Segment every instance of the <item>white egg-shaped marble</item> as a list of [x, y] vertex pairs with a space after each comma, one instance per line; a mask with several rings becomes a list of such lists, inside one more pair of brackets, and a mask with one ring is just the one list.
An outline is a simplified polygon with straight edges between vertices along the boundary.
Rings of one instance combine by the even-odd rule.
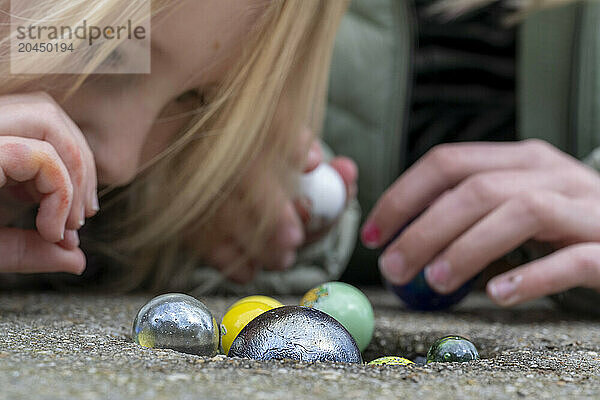
[[307, 211], [309, 218], [307, 228], [311, 231], [319, 230], [335, 221], [344, 209], [346, 201], [346, 190], [344, 182], [339, 173], [332, 167], [328, 164], [322, 163], [316, 169], [301, 176], [299, 184], [299, 195], [305, 198], [307, 201], [309, 209]]

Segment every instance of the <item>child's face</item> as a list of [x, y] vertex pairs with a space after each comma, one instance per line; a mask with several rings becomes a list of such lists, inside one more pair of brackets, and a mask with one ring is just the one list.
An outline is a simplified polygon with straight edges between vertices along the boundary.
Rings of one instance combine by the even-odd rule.
[[[190, 119], [189, 113], [199, 105], [199, 97], [193, 94], [181, 95], [191, 91], [202, 91], [220, 81], [239, 56], [244, 42], [257, 19], [265, 9], [265, 0], [186, 0], [177, 2], [176, 6], [152, 19], [151, 75], [105, 75], [93, 76], [63, 107], [83, 131], [95, 156], [99, 184], [122, 184], [132, 180], [139, 166], [163, 150]], [[122, 46], [120, 57], [126, 60], [128, 53], [126, 46]]]

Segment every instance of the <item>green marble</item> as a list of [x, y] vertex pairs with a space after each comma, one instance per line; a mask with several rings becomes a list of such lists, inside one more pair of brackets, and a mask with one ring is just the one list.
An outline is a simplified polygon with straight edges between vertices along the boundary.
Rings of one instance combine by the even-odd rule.
[[353, 286], [342, 282], [329, 282], [318, 286], [308, 291], [301, 300], [300, 305], [315, 308], [326, 313], [334, 318], [344, 326], [356, 341], [359, 348], [362, 352], [368, 346], [372, 339], [374, 328], [374, 317], [372, 305], [368, 299], [360, 290]]
[[479, 359], [479, 355], [477, 349], [471, 341], [461, 336], [447, 336], [439, 339], [431, 346], [427, 354], [427, 363], [436, 362], [466, 362]]

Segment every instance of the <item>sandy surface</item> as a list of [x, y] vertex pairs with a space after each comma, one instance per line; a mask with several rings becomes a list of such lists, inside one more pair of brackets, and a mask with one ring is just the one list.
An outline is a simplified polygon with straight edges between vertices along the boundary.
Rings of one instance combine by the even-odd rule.
[[[138, 309], [150, 296], [92, 296], [43, 293], [0, 295], [0, 399], [63, 399], [67, 398], [96, 399], [140, 398], [147, 399], [219, 399], [223, 398], [272, 399], [409, 398], [417, 396], [429, 399], [461, 398], [465, 399], [534, 397], [539, 398], [600, 398], [600, 320], [585, 320], [558, 312], [550, 302], [541, 301], [513, 310], [498, 309], [482, 295], [472, 295], [453, 313], [420, 314], [404, 311], [393, 296], [381, 291], [367, 291], [376, 311], [376, 336], [364, 355], [366, 362], [382, 355], [403, 355], [413, 359], [424, 354], [435, 338], [448, 334], [458, 334], [470, 337], [478, 347], [483, 359], [471, 363], [400, 367], [333, 364], [307, 364], [288, 361], [258, 362], [221, 356], [210, 359], [164, 350], [145, 349], [131, 342], [130, 335], [131, 323]], [[203, 300], [219, 319], [233, 298], [208, 298]], [[282, 299], [286, 304], [296, 304], [299, 298]]]

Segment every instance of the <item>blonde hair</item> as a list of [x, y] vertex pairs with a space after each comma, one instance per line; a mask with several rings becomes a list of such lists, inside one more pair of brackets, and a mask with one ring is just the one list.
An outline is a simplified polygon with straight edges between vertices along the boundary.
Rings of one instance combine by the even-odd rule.
[[[196, 256], [182, 257], [184, 235], [193, 226], [200, 226], [204, 232], [209, 232], [220, 207], [237, 190], [242, 190], [244, 198], [239, 211], [250, 215], [257, 210], [264, 210], [254, 233], [249, 240], [258, 252], [265, 240], [276, 217], [277, 199], [262, 194], [261, 180], [276, 178], [288, 191], [292, 190], [294, 176], [301, 168], [294, 155], [308, 150], [309, 141], [299, 139], [300, 128], [306, 123], [314, 132], [319, 132], [323, 117], [329, 65], [336, 29], [346, 7], [346, 0], [274, 0], [267, 4], [237, 65], [232, 68], [227, 78], [210, 94], [191, 122], [171, 146], [144, 168], [139, 175], [127, 188], [107, 191], [110, 201], [102, 201], [101, 219], [110, 218], [110, 223], [105, 226], [103, 239], [94, 238], [87, 240], [89, 247], [108, 254], [124, 266], [119, 275], [119, 289], [128, 290], [144, 285], [156, 288], [165, 286], [184, 269], [197, 262]], [[69, 0], [54, 0], [40, 3], [40, 20], [49, 15], [55, 20], [62, 19], [66, 23], [75, 23], [83, 19], [99, 25], [109, 17], [118, 20], [131, 18], [143, 1], [99, 0], [76, 2]], [[70, 78], [67, 95], [75, 92], [87, 77], [120, 44], [114, 41], [98, 48], [89, 58], [84, 75]], [[20, 76], [2, 83], [4, 93], [35, 88], [36, 82], [31, 76]], [[253, 182], [244, 182], [245, 172], [251, 168], [263, 176], [253, 177]], [[167, 1], [153, 2], [154, 11], [172, 6]], [[275, 117], [285, 112], [285, 129]], [[206, 250], [198, 243], [199, 250]]]
[[[205, 233], [210, 231], [212, 222], [222, 203], [228, 200], [235, 190], [243, 190], [244, 200], [239, 212], [248, 215], [261, 211], [254, 234], [248, 238], [250, 248], [257, 252], [263, 249], [280, 205], [274, 204], [281, 199], [263, 195], [266, 179], [275, 179], [291, 193], [294, 173], [300, 171], [301, 166], [294, 163], [294, 153], [308, 151], [297, 147], [309, 145], [299, 141], [302, 124], [308, 124], [313, 132], [319, 132], [324, 112], [326, 87], [330, 58], [337, 25], [343, 13], [345, 2], [340, 0], [307, 1], [303, 0], [273, 1], [257, 26], [252, 43], [248, 47], [239, 64], [208, 102], [208, 106], [172, 149], [145, 178], [134, 185], [136, 194], [146, 189], [144, 198], [134, 203], [144, 205], [133, 218], [142, 223], [152, 215], [152, 220], [128, 240], [123, 242], [126, 248], [145, 247], [145, 255], [151, 259], [163, 259], [161, 268], [157, 271], [155, 283], [165, 282], [180, 266], [174, 264], [179, 250], [179, 240], [173, 240], [168, 246], [160, 246], [165, 237], [174, 239], [191, 224], [199, 224]], [[253, 182], [243, 182], [244, 172], [250, 170], [263, 176], [253, 176]], [[174, 196], [163, 187], [157, 187], [156, 182], [169, 182], [169, 187], [179, 192]], [[274, 120], [277, 113], [285, 113], [285, 126], [281, 127]], [[241, 259], [231, 269], [242, 266], [245, 260]], [[168, 168], [172, 164], [176, 164], [177, 168]]]

